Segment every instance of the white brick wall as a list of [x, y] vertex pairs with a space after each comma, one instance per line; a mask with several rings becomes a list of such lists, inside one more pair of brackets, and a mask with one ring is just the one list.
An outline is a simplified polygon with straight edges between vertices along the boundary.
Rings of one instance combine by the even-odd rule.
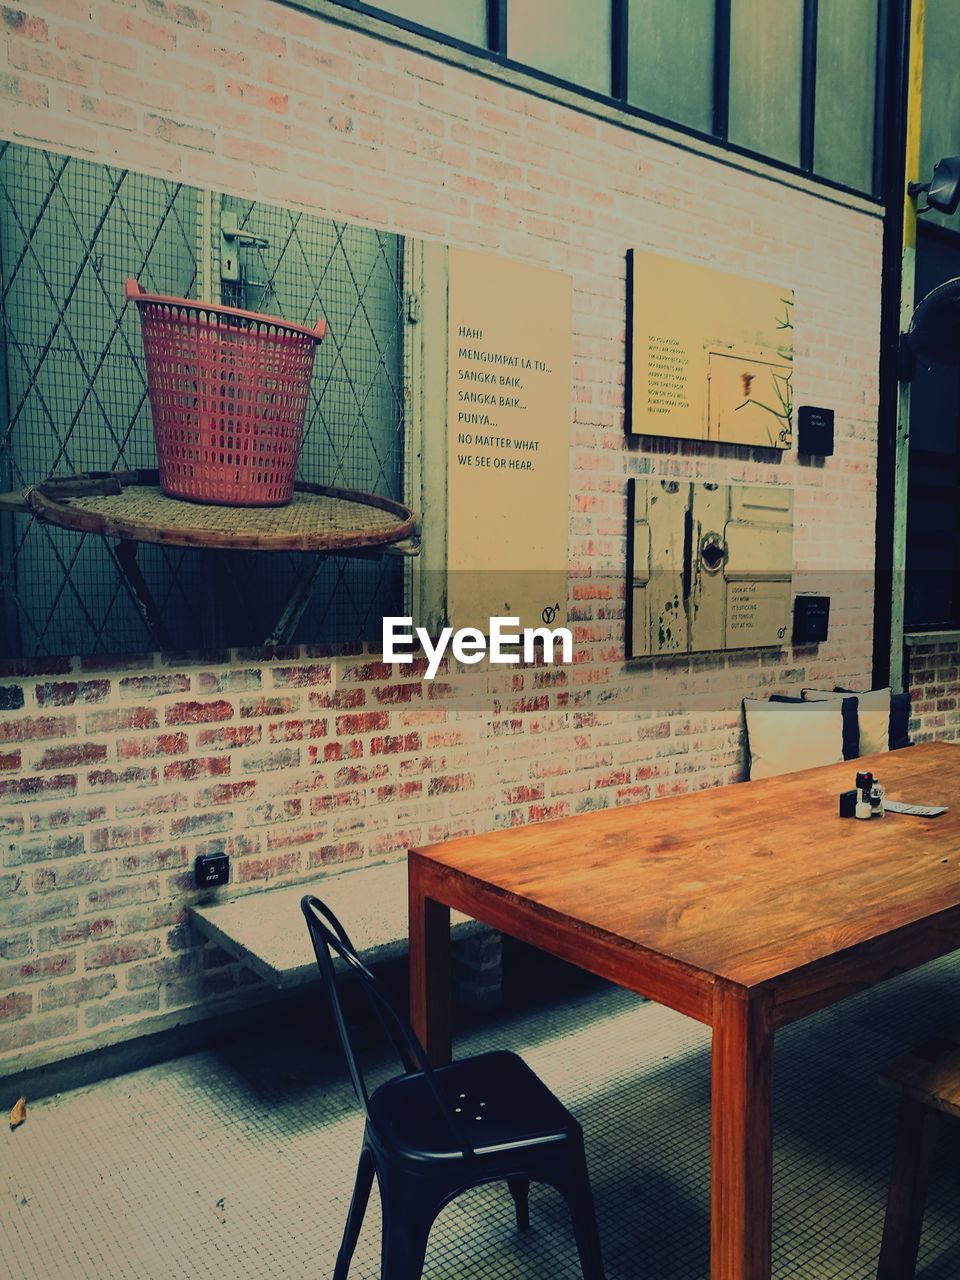
[[[574, 282], [571, 484], [571, 602], [579, 660], [569, 670], [454, 674], [431, 689], [363, 658], [332, 667], [309, 652], [227, 654], [202, 664], [77, 659], [8, 665], [0, 685], [0, 1074], [216, 1009], [249, 995], [250, 978], [214, 949], [197, 947], [184, 923], [195, 853], [226, 848], [237, 892], [316, 873], [340, 861], [399, 857], [410, 843], [734, 781], [742, 772], [740, 698], [803, 683], [861, 685], [870, 679], [881, 227], [874, 214], [733, 166], [414, 51], [268, 1], [16, 0], [2, 11], [2, 132], [12, 139], [319, 213], [493, 251], [569, 271]], [[837, 454], [823, 465], [694, 443], [624, 442], [624, 251], [633, 245], [693, 258], [795, 287], [795, 402], [831, 405], [837, 414]], [[626, 478], [645, 473], [792, 485], [796, 494], [795, 562], [805, 590], [820, 584], [833, 598], [830, 641], [818, 649], [623, 663]]]

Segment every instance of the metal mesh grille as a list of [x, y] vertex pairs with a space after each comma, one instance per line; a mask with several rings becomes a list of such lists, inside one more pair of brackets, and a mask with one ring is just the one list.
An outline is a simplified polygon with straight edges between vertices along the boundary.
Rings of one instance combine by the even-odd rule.
[[[403, 500], [403, 322], [402, 243], [400, 237], [225, 195], [220, 215], [234, 213], [240, 230], [268, 243], [239, 249], [241, 282], [222, 285], [222, 302], [312, 325], [321, 314], [329, 323], [328, 338], [318, 349], [298, 473], [302, 479], [373, 492]], [[304, 639], [379, 639], [382, 615], [400, 611], [403, 566], [390, 557], [368, 563], [333, 558], [319, 565], [311, 609], [300, 631]], [[285, 575], [278, 584], [285, 590], [300, 557], [270, 557], [271, 564]]]
[[[399, 238], [227, 197], [212, 197], [177, 183], [7, 143], [0, 144], [0, 292], [3, 351], [0, 355], [0, 486], [7, 491], [75, 471], [156, 465], [137, 314], [123, 303], [123, 281], [134, 275], [148, 291], [191, 297], [204, 287], [219, 294], [221, 212], [235, 212], [243, 230], [255, 228], [267, 246], [240, 250], [240, 281], [223, 284], [222, 301], [303, 321], [327, 317], [330, 335], [318, 350], [299, 471], [301, 478], [402, 497], [403, 366], [402, 245]], [[296, 585], [315, 574], [311, 600], [292, 639], [318, 643], [353, 643], [374, 635], [382, 613], [395, 611], [402, 594], [402, 568], [395, 562], [328, 560], [318, 566], [314, 556], [199, 552], [140, 546], [138, 561], [176, 648], [258, 643], [267, 635]], [[58, 530], [23, 514], [0, 516], [0, 640], [4, 656], [138, 651], [158, 646], [105, 539]], [[213, 264], [208, 278], [201, 283], [205, 263]]]

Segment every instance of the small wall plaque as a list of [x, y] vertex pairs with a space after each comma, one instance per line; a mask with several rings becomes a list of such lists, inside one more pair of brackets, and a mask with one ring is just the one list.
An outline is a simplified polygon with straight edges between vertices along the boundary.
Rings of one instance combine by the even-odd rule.
[[800, 406], [797, 413], [798, 429], [798, 453], [820, 456], [832, 456], [834, 452], [834, 410], [810, 406]]
[[825, 596], [809, 595], [798, 595], [794, 601], [793, 644], [814, 644], [827, 640], [828, 632], [830, 598]]

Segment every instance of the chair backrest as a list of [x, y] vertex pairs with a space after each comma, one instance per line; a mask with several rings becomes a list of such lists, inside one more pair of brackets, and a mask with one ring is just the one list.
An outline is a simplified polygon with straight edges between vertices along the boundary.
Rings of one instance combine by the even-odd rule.
[[409, 1023], [398, 1014], [376, 978], [361, 961], [343, 926], [329, 907], [311, 894], [301, 898], [301, 908], [305, 917], [319, 968], [329, 1000], [355, 1089], [368, 1120], [372, 1121], [368, 1092], [362, 1069], [351, 1038], [341, 999], [333, 959], [337, 955], [358, 978], [367, 1000], [401, 1060], [406, 1073], [422, 1073], [438, 1109], [443, 1116], [453, 1137], [465, 1156], [473, 1155], [473, 1149], [437, 1084], [433, 1071], [423, 1048]]

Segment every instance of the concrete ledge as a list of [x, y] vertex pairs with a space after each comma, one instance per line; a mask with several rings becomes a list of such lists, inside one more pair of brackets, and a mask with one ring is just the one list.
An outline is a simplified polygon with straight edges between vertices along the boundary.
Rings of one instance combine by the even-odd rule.
[[957, 644], [960, 640], [960, 630], [944, 630], [940, 631], [920, 632], [905, 633], [904, 638], [904, 644], [908, 647], [914, 648]]
[[[324, 901], [339, 918], [365, 963], [404, 954], [408, 939], [407, 890], [407, 862], [403, 861], [366, 866], [290, 886], [254, 892], [227, 902], [191, 907], [190, 918], [195, 929], [277, 989], [288, 989], [319, 978], [316, 963], [300, 904], [303, 894], [312, 893]], [[451, 918], [456, 936], [482, 931], [485, 927], [454, 911]]]

